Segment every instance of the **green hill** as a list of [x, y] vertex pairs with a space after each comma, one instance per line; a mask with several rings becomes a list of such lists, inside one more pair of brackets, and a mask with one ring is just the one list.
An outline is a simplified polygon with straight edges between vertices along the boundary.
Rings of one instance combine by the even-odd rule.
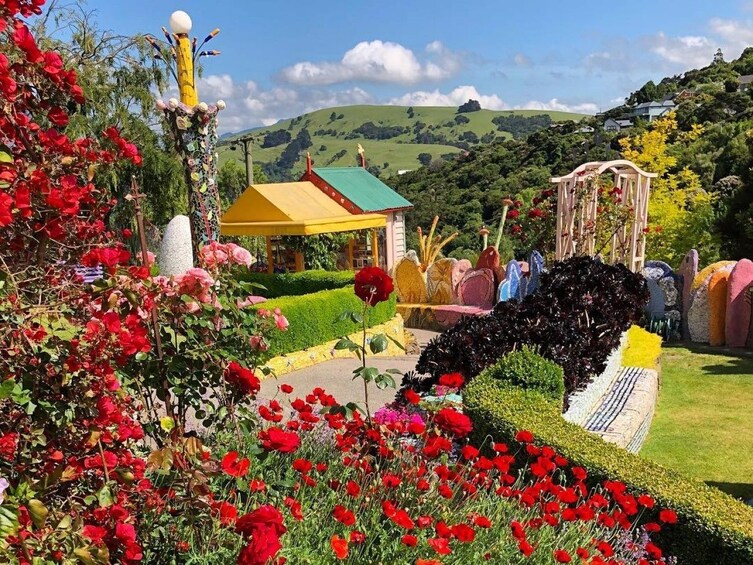
[[[309, 150], [317, 166], [346, 166], [357, 164], [357, 144], [364, 146], [369, 167], [375, 172], [389, 177], [401, 170], [412, 170], [421, 167], [420, 154], [425, 163], [437, 159], [452, 160], [457, 153], [501, 140], [521, 137], [531, 132], [547, 128], [551, 123], [571, 120], [580, 121], [585, 115], [572, 113], [526, 110], [504, 111], [483, 110], [459, 114], [456, 107], [349, 106], [316, 111], [266, 127], [252, 130], [246, 134], [254, 137], [253, 162], [261, 164], [271, 180], [297, 179], [305, 168], [305, 153]], [[219, 145], [220, 165], [239, 154], [230, 150], [233, 141], [242, 134], [224, 136]]]

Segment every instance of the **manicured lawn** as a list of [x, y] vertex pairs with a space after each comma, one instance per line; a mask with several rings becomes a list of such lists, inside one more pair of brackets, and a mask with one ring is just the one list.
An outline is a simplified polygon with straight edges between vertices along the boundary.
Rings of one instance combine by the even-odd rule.
[[666, 466], [675, 468], [738, 497], [753, 498], [753, 357], [739, 357], [710, 353], [706, 350], [693, 350], [683, 347], [664, 347], [661, 362], [661, 387], [658, 408], [647, 441], [640, 454]]

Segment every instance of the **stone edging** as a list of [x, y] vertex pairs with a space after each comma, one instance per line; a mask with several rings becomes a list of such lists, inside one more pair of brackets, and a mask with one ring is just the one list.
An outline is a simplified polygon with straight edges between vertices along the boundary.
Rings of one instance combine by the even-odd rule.
[[[333, 340], [326, 343], [300, 351], [290, 353], [273, 358], [266, 363], [265, 367], [271, 369], [276, 376], [281, 375], [337, 358], [352, 358], [354, 354], [346, 350], [335, 350], [334, 347], [338, 340]], [[405, 348], [405, 339], [403, 319], [399, 313], [392, 319], [380, 325], [367, 329], [367, 339], [376, 334], [383, 333], [397, 341]], [[405, 351], [401, 349], [389, 339], [388, 348], [376, 356], [383, 357], [405, 355]], [[362, 333], [358, 332], [348, 336], [354, 341], [360, 343]], [[262, 376], [260, 371], [256, 374]]]

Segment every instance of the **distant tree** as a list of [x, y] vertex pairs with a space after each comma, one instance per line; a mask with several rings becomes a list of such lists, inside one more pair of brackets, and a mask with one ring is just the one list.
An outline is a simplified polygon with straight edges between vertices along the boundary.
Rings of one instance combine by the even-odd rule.
[[432, 159], [432, 155], [429, 153], [423, 152], [418, 154], [417, 158], [419, 162], [420, 162], [422, 166], [427, 166], [431, 163]]
[[[247, 188], [247, 182], [245, 168], [238, 160], [233, 159], [224, 163], [219, 169], [217, 179], [217, 184], [223, 210], [227, 209]], [[254, 183], [264, 183], [268, 182], [267, 177], [261, 165], [254, 163]]]
[[454, 121], [456, 125], [466, 124], [470, 122], [469, 118], [460, 114], [459, 114], [455, 116]]
[[738, 91], [739, 87], [739, 82], [736, 80], [727, 80], [724, 82], [724, 86], [725, 92], [729, 93], [733, 93]]
[[[367, 139], [380, 140], [390, 139], [409, 132], [408, 128], [399, 126], [386, 126], [376, 125], [372, 122], [366, 122], [354, 130], [352, 133], [360, 135]], [[353, 136], [355, 139], [356, 135]]]
[[718, 48], [716, 52], [713, 59], [713, 64], [717, 64], [724, 63], [724, 56], [721, 48]]
[[412, 106], [407, 109], [407, 116], [411, 119], [415, 118], [414, 117], [414, 110]]
[[337, 115], [336, 112], [333, 111], [330, 115], [329, 117], [329, 121], [331, 122], [336, 120], [337, 119]]
[[466, 131], [466, 132], [461, 133], [460, 138], [462, 141], [466, 141], [470, 143], [478, 143], [479, 139], [476, 133], [475, 133], [471, 131]]
[[319, 152], [323, 152], [327, 151], [327, 146], [322, 144], [319, 149]]
[[260, 147], [266, 148], [270, 148], [285, 144], [291, 141], [292, 137], [290, 132], [282, 129], [272, 131], [266, 134], [262, 143]]
[[344, 118], [344, 114], [340, 113], [339, 115], [338, 113], [337, 119], [342, 119]]
[[466, 113], [473, 112], [481, 110], [481, 106], [479, 101], [470, 99], [465, 103], [458, 107], [457, 113]]

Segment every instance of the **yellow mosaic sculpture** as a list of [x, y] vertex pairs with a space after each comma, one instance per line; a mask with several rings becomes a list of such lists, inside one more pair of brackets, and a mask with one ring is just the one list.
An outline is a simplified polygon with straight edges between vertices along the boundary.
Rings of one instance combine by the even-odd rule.
[[697, 274], [693, 280], [690, 290], [691, 294], [706, 282], [707, 282], [713, 273], [730, 265], [734, 265], [736, 261], [720, 261], [709, 265], [697, 273]]
[[393, 272], [393, 279], [398, 301], [402, 303], [419, 304], [428, 302], [428, 292], [426, 278], [426, 273], [423, 271], [415, 253], [411, 252], [398, 262], [395, 266]]
[[709, 317], [709, 343], [713, 346], [721, 346], [726, 343], [725, 328], [728, 284], [730, 275], [730, 271], [724, 270], [718, 270], [710, 277], [708, 293]]
[[427, 271], [427, 284], [430, 304], [443, 304], [448, 305], [453, 303], [453, 295], [452, 274], [453, 268], [457, 261], [456, 259], [447, 258], [436, 261], [430, 265]]
[[443, 247], [458, 236], [458, 231], [443, 239], [439, 236], [434, 235], [439, 220], [439, 216], [435, 216], [430, 230], [428, 236], [423, 235], [422, 227], [418, 226], [417, 230], [419, 242], [420, 269], [425, 273], [428, 268], [436, 259]]

